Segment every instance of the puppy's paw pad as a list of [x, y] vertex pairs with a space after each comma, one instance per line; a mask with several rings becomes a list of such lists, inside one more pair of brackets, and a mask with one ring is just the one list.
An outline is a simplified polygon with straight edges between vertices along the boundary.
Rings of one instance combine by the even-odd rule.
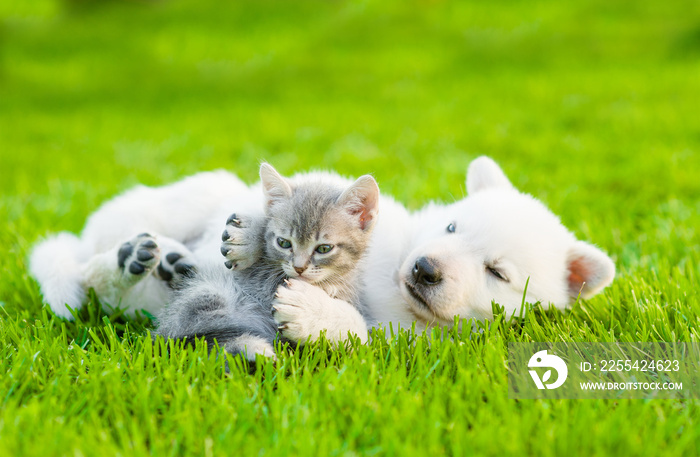
[[149, 272], [153, 270], [158, 263], [160, 255], [160, 250], [155, 240], [151, 235], [144, 233], [121, 245], [117, 253], [117, 260], [119, 268], [123, 270], [126, 275], [134, 277], [143, 277]]
[[173, 287], [182, 284], [188, 278], [193, 277], [196, 272], [196, 267], [194, 262], [189, 255], [179, 252], [173, 251], [166, 254], [159, 263], [156, 270], [156, 275]]

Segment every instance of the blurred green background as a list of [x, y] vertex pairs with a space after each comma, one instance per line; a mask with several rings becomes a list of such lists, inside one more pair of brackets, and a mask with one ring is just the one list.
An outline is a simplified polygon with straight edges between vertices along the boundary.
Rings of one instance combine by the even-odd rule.
[[[375, 173], [383, 189], [414, 207], [431, 198], [460, 197], [467, 161], [481, 153], [495, 157], [519, 186], [546, 200], [556, 211], [563, 205], [589, 206], [606, 195], [627, 196], [624, 213], [643, 212], [673, 196], [699, 195], [699, 167], [700, 6], [698, 2], [517, 1], [485, 2], [408, 1], [266, 1], [249, 2], [169, 1], [145, 2], [36, 0], [29, 2], [3, 2], [0, 84], [0, 168], [4, 170], [3, 190], [8, 193], [72, 196], [78, 209], [95, 204], [137, 181], [155, 185], [199, 170], [224, 167], [252, 181], [259, 159], [269, 160], [286, 172], [316, 167], [331, 168], [347, 174]], [[60, 223], [77, 230], [81, 220], [72, 218]], [[78, 195], [89, 184], [90, 195]]]
[[[285, 173], [325, 167], [350, 175], [374, 173], [382, 190], [414, 209], [432, 199], [449, 201], [464, 195], [464, 173], [470, 160], [485, 153], [499, 162], [516, 186], [545, 201], [578, 236], [597, 244], [612, 255], [618, 266], [617, 282], [602, 295], [547, 324], [535, 320], [514, 333], [466, 337], [470, 345], [453, 347], [458, 375], [425, 369], [425, 386], [401, 376], [376, 347], [335, 361], [329, 371], [294, 374], [284, 397], [256, 379], [230, 398], [213, 369], [194, 391], [201, 395], [197, 414], [230, 414], [229, 410], [208, 411], [213, 403], [242, 411], [240, 424], [263, 423], [262, 431], [248, 430], [272, 453], [286, 449], [309, 450], [344, 442], [345, 452], [456, 452], [472, 445], [479, 454], [503, 455], [503, 446], [515, 453], [651, 455], [649, 449], [674, 455], [698, 454], [698, 406], [691, 402], [512, 402], [505, 395], [504, 344], [512, 340], [698, 341], [700, 324], [700, 235], [700, 1], [688, 1], [336, 1], [16, 1], [0, 0], [0, 244], [4, 249], [0, 299], [3, 309], [2, 362], [0, 437], [14, 454], [34, 443], [38, 454], [47, 455], [42, 443], [56, 441], [91, 454], [83, 443], [99, 443], [109, 449], [169, 447], [155, 432], [141, 440], [125, 437], [118, 425], [140, 405], [100, 413], [114, 385], [77, 375], [93, 396], [83, 404], [63, 404], [73, 393], [73, 372], [62, 366], [69, 353], [63, 346], [83, 330], [63, 327], [43, 314], [37, 286], [27, 275], [25, 259], [32, 242], [44, 234], [61, 230], [80, 231], [87, 216], [105, 200], [136, 183], [159, 185], [205, 169], [226, 168], [253, 182], [260, 160], [268, 160]], [[157, 395], [148, 396], [133, 423], [134, 431], [167, 419], [150, 417], [155, 407], [166, 417], [189, 417], [193, 390], [175, 391], [155, 382], [174, 403], [162, 406]], [[257, 443], [223, 433], [216, 423], [184, 439], [188, 449], [223, 450]], [[318, 379], [341, 385], [343, 372], [358, 374], [357, 389], [345, 398], [321, 389]], [[120, 367], [108, 350], [86, 344], [90, 360], [121, 379]], [[56, 425], [46, 431], [21, 425], [36, 415], [66, 421], [79, 433], [75, 437]], [[134, 367], [119, 394], [131, 398], [153, 380]], [[37, 376], [23, 361], [51, 349], [53, 369]], [[357, 419], [373, 427], [355, 441], [345, 441], [345, 422]], [[294, 430], [308, 421], [327, 430], [328, 442]], [[354, 419], [350, 396], [376, 402]], [[465, 417], [440, 423], [445, 403]], [[277, 428], [276, 406], [289, 412], [287, 428]], [[430, 411], [420, 412], [425, 395], [436, 395]], [[373, 420], [376, 405], [383, 405], [384, 419]], [[103, 430], [99, 433], [80, 435], [81, 428]], [[387, 418], [409, 417], [413, 425]], [[221, 390], [209, 399], [209, 385]], [[327, 407], [326, 399], [347, 406]]]

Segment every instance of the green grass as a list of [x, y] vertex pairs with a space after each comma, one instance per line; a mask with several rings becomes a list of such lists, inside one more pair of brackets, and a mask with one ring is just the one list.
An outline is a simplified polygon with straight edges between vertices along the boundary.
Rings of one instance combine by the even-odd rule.
[[[3, 248], [0, 287], [0, 455], [511, 455], [700, 455], [700, 406], [697, 401], [631, 400], [509, 401], [505, 363], [509, 341], [700, 341], [700, 121], [700, 7], [697, 2], [522, 1], [188, 2], [51, 1], [1, 2], [0, 9], [0, 244]], [[103, 201], [138, 182], [156, 186], [204, 169], [227, 168], [252, 182], [260, 159], [269, 160], [285, 174], [320, 166], [353, 175], [374, 172], [382, 190], [414, 209], [434, 198], [447, 201], [463, 196], [467, 162], [483, 153], [495, 158], [518, 187], [545, 201], [577, 235], [606, 249], [615, 259], [619, 276], [601, 296], [575, 305], [570, 312], [531, 312], [521, 324], [498, 315], [493, 323], [480, 322], [483, 332], [416, 336], [403, 331], [395, 339], [333, 351], [323, 344], [297, 351], [283, 350], [279, 364], [262, 363], [254, 376], [237, 365], [225, 376], [221, 358], [207, 357], [205, 349], [168, 348], [148, 338], [149, 321], [102, 315], [92, 303], [73, 324], [51, 316], [26, 268], [26, 253], [40, 236], [61, 230], [79, 231], [88, 215]]]

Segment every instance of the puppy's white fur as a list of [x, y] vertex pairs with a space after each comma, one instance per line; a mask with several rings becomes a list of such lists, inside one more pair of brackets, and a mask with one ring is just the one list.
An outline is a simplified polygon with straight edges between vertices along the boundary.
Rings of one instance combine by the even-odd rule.
[[[588, 298], [599, 292], [613, 280], [615, 268], [611, 259], [595, 246], [576, 239], [540, 201], [515, 189], [495, 162], [482, 156], [470, 164], [467, 180], [468, 197], [451, 205], [431, 204], [413, 214], [389, 199], [384, 198], [380, 205], [382, 213], [374, 232], [363, 277], [363, 301], [375, 325], [409, 328], [415, 321], [418, 331], [431, 326], [453, 324], [454, 316], [484, 318], [491, 317], [492, 300], [503, 306], [508, 313], [515, 312], [521, 304], [526, 290], [525, 300], [530, 303], [541, 302], [563, 309], [578, 297]], [[297, 325], [306, 329], [309, 336], [315, 336], [324, 328], [332, 339], [350, 333], [365, 334], [355, 309], [316, 293], [294, 302]], [[421, 257], [429, 259], [440, 271], [440, 281], [433, 285], [421, 286], [418, 297], [409, 290], [414, 287], [413, 270]], [[506, 280], [496, 277], [489, 268], [496, 269]], [[322, 319], [318, 318], [318, 309], [326, 310]], [[284, 333], [292, 340], [298, 335]], [[312, 295], [318, 301], [308, 304]], [[447, 231], [451, 223], [455, 232]]]
[[[155, 312], [164, 306], [170, 294], [167, 284], [149, 273], [139, 280], [123, 280], [123, 273], [117, 266], [117, 252], [120, 246], [141, 232], [153, 234], [164, 255], [170, 249], [184, 252], [179, 253], [219, 263], [221, 259], [216, 242], [204, 243], [204, 234], [209, 225], [216, 225], [216, 231], [220, 232], [230, 208], [235, 206], [247, 208], [248, 194], [256, 194], [234, 175], [223, 171], [200, 173], [169, 185], [155, 188], [138, 186], [107, 202], [91, 215], [79, 237], [69, 233], [59, 233], [37, 244], [30, 255], [29, 270], [39, 283], [44, 299], [58, 316], [72, 318], [66, 306], [79, 309], [86, 300], [87, 289], [93, 288], [104, 302], [132, 311], [139, 309]], [[255, 196], [251, 209], [261, 207], [259, 197]], [[198, 250], [201, 245], [210, 249]], [[189, 251], [197, 249], [197, 255]]]
[[[368, 325], [400, 325], [405, 328], [416, 322], [418, 330], [437, 324], [451, 324], [455, 315], [466, 317], [489, 317], [493, 300], [512, 312], [520, 306], [528, 279], [526, 301], [549, 303], [563, 309], [580, 294], [584, 299], [596, 294], [612, 281], [615, 269], [611, 259], [596, 247], [576, 239], [545, 206], [531, 196], [517, 192], [493, 160], [481, 156], [469, 166], [467, 181], [468, 197], [451, 205], [431, 204], [413, 214], [387, 196], [380, 197], [381, 214], [375, 227], [360, 287], [364, 316], [352, 305], [330, 297], [315, 286], [294, 283], [288, 290], [280, 289], [276, 317], [286, 322], [285, 336], [294, 340], [316, 339], [323, 329], [332, 340], [341, 340], [350, 332], [366, 338]], [[195, 265], [211, 264], [223, 269], [223, 259], [219, 252], [220, 234], [231, 211], [252, 215], [261, 215], [265, 205], [259, 185], [248, 187], [230, 173], [219, 171], [198, 174], [173, 184], [157, 188], [137, 187], [103, 205], [88, 221], [80, 237], [63, 232], [37, 244], [30, 257], [30, 270], [39, 282], [44, 298], [56, 314], [70, 318], [66, 305], [78, 309], [86, 299], [86, 290], [92, 286], [105, 302], [131, 310], [144, 309], [154, 313], [168, 301], [171, 290], [151, 272], [140, 278], [126, 277], [117, 265], [117, 252], [122, 243], [145, 231], [154, 236], [163, 256], [170, 249], [191, 257]], [[414, 270], [419, 259], [427, 259], [440, 276], [434, 284], [417, 283]], [[337, 175], [326, 174], [328, 178], [350, 183]], [[504, 279], [497, 278], [490, 270], [495, 269]], [[292, 179], [305, 179], [303, 174]]]

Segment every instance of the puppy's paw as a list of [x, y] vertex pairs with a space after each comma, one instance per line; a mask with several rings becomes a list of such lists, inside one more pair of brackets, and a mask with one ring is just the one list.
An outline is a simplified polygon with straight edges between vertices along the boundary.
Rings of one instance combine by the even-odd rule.
[[130, 282], [135, 282], [144, 277], [154, 270], [160, 259], [160, 250], [154, 238], [147, 233], [143, 233], [121, 245], [117, 253], [117, 262], [119, 267], [123, 272], [124, 277]]
[[193, 277], [196, 271], [195, 263], [188, 252], [170, 251], [163, 257], [159, 263], [155, 272], [156, 276], [167, 282], [169, 286], [176, 288], [183, 284], [187, 278]]
[[225, 264], [229, 269], [236, 270], [241, 270], [246, 269], [253, 265], [257, 259], [258, 253], [257, 241], [254, 233], [250, 233], [253, 222], [251, 218], [234, 213], [228, 218], [226, 228], [222, 234], [221, 254], [226, 258]]
[[272, 307], [273, 316], [283, 337], [296, 342], [305, 341], [309, 336], [313, 340], [317, 339], [329, 323], [326, 310], [333, 306], [333, 299], [326, 294], [322, 289], [302, 281], [290, 279], [278, 288]]

